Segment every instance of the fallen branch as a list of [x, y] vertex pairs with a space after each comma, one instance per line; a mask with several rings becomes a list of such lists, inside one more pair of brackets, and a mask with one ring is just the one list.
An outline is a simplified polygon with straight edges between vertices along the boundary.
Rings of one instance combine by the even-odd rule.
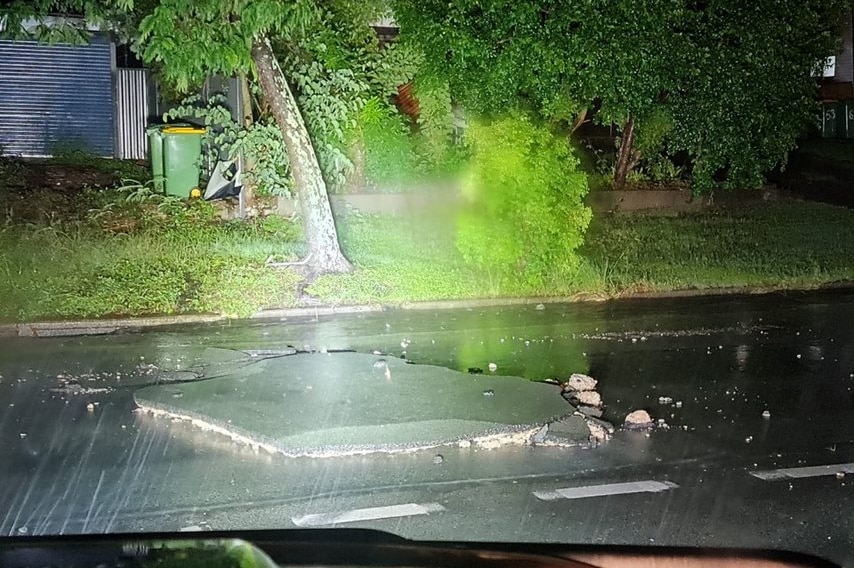
[[303, 259], [299, 261], [279, 262], [275, 261], [273, 256], [269, 256], [265, 262], [265, 266], [272, 268], [285, 268], [299, 266], [306, 266], [310, 261], [313, 255], [310, 253]]

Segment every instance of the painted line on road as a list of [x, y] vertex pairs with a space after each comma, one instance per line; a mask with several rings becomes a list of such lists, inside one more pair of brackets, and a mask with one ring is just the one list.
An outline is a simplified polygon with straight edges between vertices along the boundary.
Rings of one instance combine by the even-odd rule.
[[332, 525], [355, 522], [431, 514], [445, 511], [444, 507], [438, 503], [431, 503], [421, 504], [409, 503], [404, 504], [370, 508], [354, 509], [341, 512], [311, 514], [292, 518], [292, 522], [299, 527], [311, 527]]
[[576, 499], [638, 493], [657, 493], [678, 488], [678, 484], [668, 481], [662, 482], [651, 480], [633, 482], [593, 485], [558, 489], [551, 491], [534, 491], [534, 495], [541, 500], [548, 501], [562, 499]]
[[768, 470], [758, 470], [748, 472], [753, 476], [766, 481], [772, 481], [786, 479], [795, 479], [835, 475], [840, 473], [845, 474], [854, 474], [854, 463], [847, 463], [843, 464], [833, 464], [818, 466], [811, 466], [787, 468]]

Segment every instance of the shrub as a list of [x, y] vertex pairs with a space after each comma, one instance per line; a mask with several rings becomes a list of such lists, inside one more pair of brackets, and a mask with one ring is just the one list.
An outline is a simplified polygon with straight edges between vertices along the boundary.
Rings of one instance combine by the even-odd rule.
[[528, 284], [541, 284], [552, 278], [565, 277], [576, 270], [581, 260], [575, 250], [582, 244], [585, 231], [591, 219], [591, 211], [581, 202], [588, 189], [586, 177], [579, 169], [579, 163], [566, 139], [558, 137], [545, 127], [534, 123], [525, 116], [515, 116], [485, 124], [472, 124], [466, 135], [466, 140], [472, 151], [471, 163], [464, 182], [463, 193], [469, 204], [458, 218], [457, 245], [464, 258], [488, 271], [490, 278], [502, 280], [513, 278]]
[[415, 168], [414, 149], [412, 140], [402, 116], [374, 97], [365, 106], [359, 116], [360, 126], [364, 144], [365, 158], [365, 173], [369, 181], [375, 184], [392, 184], [410, 180]]

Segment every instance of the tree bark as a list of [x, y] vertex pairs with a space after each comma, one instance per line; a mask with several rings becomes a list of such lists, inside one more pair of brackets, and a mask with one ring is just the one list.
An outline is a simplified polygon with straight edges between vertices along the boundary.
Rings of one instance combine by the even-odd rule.
[[325, 182], [310, 138], [292, 92], [280, 68], [267, 38], [261, 36], [253, 41], [251, 52], [264, 96], [277, 123], [282, 132], [289, 160], [290, 168], [300, 205], [308, 251], [308, 255], [304, 262], [312, 275], [349, 271], [353, 268], [341, 251]]
[[587, 116], [588, 110], [583, 108], [575, 118], [570, 132], [575, 133], [587, 120]]
[[365, 167], [366, 156], [365, 155], [365, 147], [363, 138], [360, 134], [351, 145], [352, 170], [349, 174], [347, 182], [348, 190], [353, 193], [362, 193], [366, 191], [367, 187], [367, 181]]
[[[252, 108], [252, 98], [247, 79], [245, 73], [240, 73], [238, 77], [241, 92], [240, 94], [243, 104], [241, 105], [242, 115], [241, 119], [242, 127], [248, 129], [253, 125], [254, 120]], [[244, 203], [247, 209], [251, 208], [255, 206], [255, 183], [247, 180], [244, 175], [243, 185], [244, 199]], [[254, 161], [243, 157], [243, 168], [244, 172], [253, 172], [255, 165]]]
[[641, 154], [634, 149], [634, 122], [633, 118], [630, 114], [623, 127], [620, 146], [618, 150], [613, 185], [614, 189], [621, 190], [625, 188], [628, 175], [639, 163]]

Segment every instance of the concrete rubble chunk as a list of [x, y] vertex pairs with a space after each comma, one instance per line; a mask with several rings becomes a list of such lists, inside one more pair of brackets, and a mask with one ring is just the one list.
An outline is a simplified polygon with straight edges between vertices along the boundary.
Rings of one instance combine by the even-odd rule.
[[546, 440], [563, 441], [561, 442], [583, 440], [588, 438], [591, 434], [590, 428], [584, 418], [580, 416], [570, 416], [549, 424]]
[[583, 415], [590, 417], [601, 418], [603, 414], [603, 410], [597, 407], [582, 405], [578, 405], [575, 409]]
[[592, 442], [601, 443], [608, 441], [615, 431], [614, 426], [609, 422], [593, 417], [587, 417], [585, 421], [590, 433], [590, 439]]
[[597, 443], [602, 443], [608, 441], [611, 437], [607, 430], [598, 425], [594, 424], [588, 424], [589, 432], [589, 441]]
[[587, 417], [586, 421], [588, 425], [594, 424], [605, 429], [609, 434], [613, 434], [616, 429], [613, 424], [605, 420], [599, 418], [593, 417]]
[[564, 391], [582, 392], [587, 391], [595, 391], [598, 381], [589, 376], [583, 374], [575, 373], [570, 376], [570, 377], [563, 386]]
[[[134, 399], [141, 410], [157, 418], [180, 419], [196, 427], [228, 436], [237, 442], [284, 455], [320, 457], [410, 451], [469, 441], [473, 447], [484, 448], [529, 444], [545, 424], [573, 413], [554, 386], [514, 377], [491, 375], [469, 375], [441, 367], [413, 364], [394, 358], [386, 358], [387, 375], [374, 368], [377, 356], [354, 353], [304, 354], [260, 360], [226, 375], [181, 384], [182, 397], [174, 397], [174, 385], [152, 386], [135, 391]], [[586, 442], [586, 434], [578, 443]]]
[[549, 425], [547, 424], [541, 427], [534, 435], [532, 438], [532, 443], [539, 444], [543, 443], [549, 431]]
[[644, 410], [635, 410], [627, 415], [624, 421], [624, 428], [632, 430], [645, 430], [653, 427], [654, 423], [648, 412]]
[[569, 398], [569, 401], [579, 406], [584, 406], [596, 408], [599, 408], [603, 406], [601, 395], [595, 391], [583, 391], [579, 392], [573, 392]]

